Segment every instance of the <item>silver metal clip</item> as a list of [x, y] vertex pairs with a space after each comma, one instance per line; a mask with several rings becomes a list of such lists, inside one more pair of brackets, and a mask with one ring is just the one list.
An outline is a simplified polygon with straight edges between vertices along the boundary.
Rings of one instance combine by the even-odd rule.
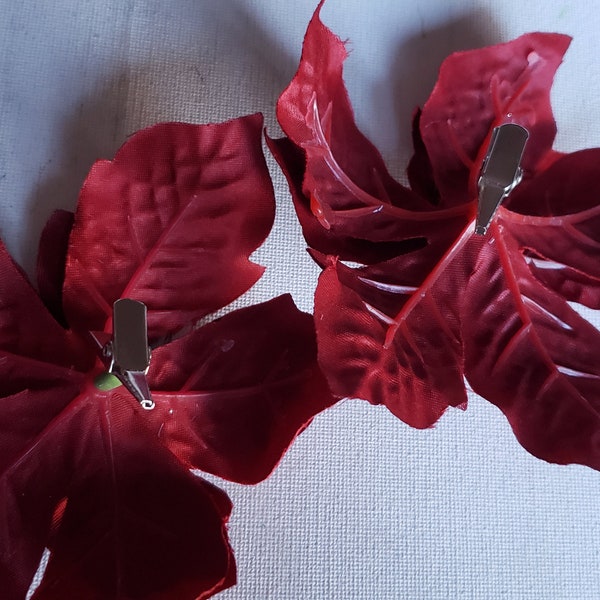
[[147, 333], [147, 309], [144, 303], [129, 299], [120, 299], [113, 304], [113, 338], [103, 347], [103, 355], [108, 364], [108, 371], [115, 376], [132, 394], [140, 403], [143, 408], [149, 410], [154, 408], [155, 404], [151, 396], [146, 376], [150, 361], [150, 352]]
[[522, 157], [529, 134], [527, 130], [518, 124], [504, 124], [494, 129], [478, 181], [479, 195], [478, 209], [475, 227], [475, 234], [485, 235], [492, 219], [500, 204], [520, 182], [523, 174], [520, 165]]

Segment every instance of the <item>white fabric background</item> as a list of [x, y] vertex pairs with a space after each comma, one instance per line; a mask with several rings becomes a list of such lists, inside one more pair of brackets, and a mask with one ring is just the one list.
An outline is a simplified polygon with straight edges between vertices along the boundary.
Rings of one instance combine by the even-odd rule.
[[[451, 410], [433, 430], [413, 431], [381, 408], [349, 400], [315, 419], [268, 481], [254, 488], [223, 483], [236, 504], [229, 528], [239, 567], [239, 585], [218, 597], [229, 600], [388, 599], [600, 599], [600, 474], [581, 466], [551, 466], [530, 456], [519, 446], [498, 409], [474, 396], [466, 413]], [[52, 0], [0, 0], [0, 234], [17, 260], [32, 273], [40, 227], [55, 207], [73, 208], [82, 180], [95, 158], [111, 157], [130, 132], [162, 120], [217, 121], [261, 110], [272, 135], [278, 131], [274, 116], [274, 102], [297, 68], [303, 34], [317, 0]], [[597, 37], [600, 26], [600, 1], [424, 0], [415, 3], [386, 0], [329, 0], [322, 17], [342, 38], [350, 38], [352, 51], [345, 74], [360, 126], [379, 145], [393, 173], [400, 177], [410, 154], [409, 123], [413, 107], [426, 99], [441, 61], [450, 51], [504, 41], [531, 30], [560, 31], [575, 36], [552, 95], [559, 128], [557, 147], [566, 151], [600, 144], [600, 65]], [[279, 210], [274, 232], [256, 257], [270, 268], [250, 299], [262, 299], [290, 290], [301, 307], [310, 310], [317, 271], [306, 254], [283, 178], [271, 160]]]

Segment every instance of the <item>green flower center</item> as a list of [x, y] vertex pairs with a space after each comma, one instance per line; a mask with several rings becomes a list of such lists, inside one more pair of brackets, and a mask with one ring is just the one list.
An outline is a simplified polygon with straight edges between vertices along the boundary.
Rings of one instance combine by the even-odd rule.
[[118, 378], [108, 372], [104, 372], [96, 377], [94, 381], [94, 384], [96, 388], [102, 391], [109, 391], [118, 387], [122, 385]]

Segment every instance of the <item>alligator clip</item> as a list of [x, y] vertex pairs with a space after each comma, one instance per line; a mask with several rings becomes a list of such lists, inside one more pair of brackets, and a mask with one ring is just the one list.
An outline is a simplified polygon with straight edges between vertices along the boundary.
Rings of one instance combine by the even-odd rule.
[[475, 234], [485, 235], [494, 215], [500, 204], [520, 182], [523, 174], [520, 165], [522, 157], [529, 134], [526, 129], [516, 124], [504, 124], [494, 129], [488, 149], [481, 170], [480, 176], [478, 181], [479, 195], [478, 211], [475, 226]]
[[101, 349], [102, 359], [111, 374], [117, 378], [139, 402], [142, 407], [147, 410], [153, 409], [155, 405], [150, 392], [146, 376], [150, 361], [150, 352], [147, 333], [147, 309], [144, 303], [129, 299], [118, 299], [113, 306], [113, 336], [106, 341], [102, 339], [108, 335], [99, 333], [91, 333]]

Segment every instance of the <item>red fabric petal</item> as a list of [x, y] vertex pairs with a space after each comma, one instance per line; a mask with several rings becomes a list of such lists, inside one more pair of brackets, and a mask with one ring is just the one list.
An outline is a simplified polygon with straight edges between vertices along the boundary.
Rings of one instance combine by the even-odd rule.
[[406, 301], [394, 318], [387, 315], [382, 307], [369, 303], [369, 291], [376, 298], [386, 293], [364, 282], [364, 278], [338, 264], [327, 268], [320, 278], [315, 297], [315, 319], [319, 344], [319, 360], [334, 393], [340, 397], [358, 397], [375, 404], [384, 404], [398, 417], [413, 427], [422, 428], [433, 425], [449, 405], [458, 406], [466, 405], [466, 394], [463, 383], [461, 346], [457, 318], [446, 310], [446, 305], [456, 296], [454, 284], [460, 280], [459, 269], [454, 270], [456, 277], [452, 282], [442, 279], [422, 288], [424, 302], [418, 303], [410, 300], [409, 294], [399, 286], [390, 295], [403, 296]]
[[218, 592], [229, 579], [234, 561], [223, 529], [231, 507], [223, 493], [190, 473], [159, 445], [153, 443], [153, 436], [143, 425], [142, 410], [130, 396], [122, 393], [102, 393], [90, 389], [70, 406], [69, 410], [49, 424], [44, 434], [36, 439], [36, 451], [25, 451], [1, 472], [0, 482], [5, 500], [1, 505], [3, 529], [0, 539], [0, 554], [3, 565], [11, 555], [11, 572], [0, 571], [0, 586], [11, 593], [10, 597], [24, 597], [44, 547], [50, 548], [51, 557], [42, 583], [33, 597], [46, 600], [62, 598], [103, 599], [123, 598], [194, 599]]
[[[342, 67], [346, 52], [343, 42], [321, 23], [318, 8], [306, 32], [299, 70], [278, 101], [277, 116], [286, 135], [305, 154], [304, 169], [300, 170], [301, 161], [285, 143], [271, 143], [275, 154], [288, 178], [304, 231], [315, 249], [369, 264], [390, 258], [394, 251], [403, 253], [427, 243], [436, 247], [439, 258], [475, 212], [475, 206], [466, 204], [449, 208], [445, 211], [439, 210], [429, 201], [401, 185], [390, 177], [377, 150], [357, 129], [342, 77]], [[440, 229], [448, 236], [440, 239]], [[319, 227], [326, 232], [318, 232]]]
[[[367, 197], [410, 208], [429, 208], [420, 198], [394, 180], [388, 173], [383, 160], [375, 147], [357, 128], [348, 96], [342, 77], [342, 66], [347, 54], [344, 43], [321, 23], [320, 18], [321, 1], [310, 23], [305, 37], [299, 69], [290, 84], [280, 97], [277, 106], [277, 117], [286, 135], [306, 152], [309, 166], [304, 184], [304, 191], [308, 196], [313, 192], [319, 195], [312, 198], [316, 204], [325, 204], [329, 207], [348, 208], [357, 202], [362, 204]], [[336, 175], [341, 176], [341, 181], [336, 181]]]
[[268, 476], [296, 436], [312, 419], [315, 415], [335, 402], [316, 363], [316, 344], [312, 317], [298, 310], [289, 296], [283, 296], [266, 303], [239, 310], [179, 340], [156, 350], [149, 376], [154, 389], [179, 389], [180, 393], [154, 393], [157, 408], [149, 414], [159, 437], [177, 456], [192, 466], [241, 483], [255, 483]]
[[[308, 207], [321, 226], [339, 237], [351, 237], [379, 241], [394, 228], [401, 227], [393, 233], [397, 241], [424, 236], [438, 217], [412, 215], [406, 209], [428, 212], [431, 208], [431, 204], [398, 183], [390, 176], [379, 153], [357, 128], [342, 77], [342, 66], [347, 54], [343, 42], [321, 23], [319, 16], [321, 3], [309, 25], [305, 38], [299, 70], [278, 101], [277, 115], [284, 132], [305, 153], [306, 167], [303, 179], [302, 190]], [[470, 208], [466, 207], [439, 218], [455, 217], [458, 232]], [[398, 210], [410, 221], [410, 226], [399, 217]]]
[[[507, 416], [521, 444], [533, 454], [546, 460], [563, 464], [577, 462], [600, 470], [600, 447], [598, 443], [600, 428], [600, 333], [567, 305], [563, 298], [544, 287], [533, 277], [508, 230], [504, 225], [495, 225], [494, 245], [484, 244], [461, 301], [465, 354], [465, 373], [474, 390], [498, 406]], [[473, 318], [483, 314], [486, 318]]]
[[55, 367], [46, 364], [14, 360], [14, 358], [0, 353], [0, 375], [6, 383], [2, 387], [3, 394], [0, 398], [0, 472], [41, 434], [49, 422], [61, 413], [79, 393], [83, 383], [82, 377], [75, 378], [71, 372], [65, 371], [61, 372]]
[[600, 160], [600, 149], [590, 149], [564, 156], [536, 178], [519, 187], [511, 197], [509, 205], [513, 210], [529, 210], [530, 214], [519, 214], [505, 210], [501, 213], [512, 234], [522, 247], [522, 251], [531, 270], [539, 280], [569, 301], [575, 301], [596, 309], [600, 308], [600, 261], [596, 258], [600, 251], [600, 184], [597, 177], [597, 166]]
[[550, 104], [550, 90], [554, 75], [570, 42], [570, 37], [557, 34], [531, 33], [507, 43], [451, 55], [442, 65], [436, 85], [422, 112], [420, 129], [440, 195], [440, 206], [452, 206], [461, 204], [477, 196], [477, 175], [485, 154], [493, 128], [504, 123], [516, 123], [526, 128], [530, 134], [522, 164], [527, 175], [532, 174], [553, 158], [548, 156], [557, 131]]
[[110, 331], [109, 319], [113, 302], [121, 296], [143, 301], [148, 307], [149, 336], [155, 340], [193, 323], [207, 314], [229, 303], [256, 282], [264, 270], [248, 260], [248, 256], [262, 243], [271, 227], [274, 215], [274, 196], [261, 145], [262, 116], [254, 115], [218, 125], [197, 126], [178, 123], [157, 125], [134, 135], [119, 151], [113, 161], [101, 161], [95, 164], [83, 187], [78, 206], [68, 254], [64, 292], [65, 310], [70, 325], [81, 329]]

